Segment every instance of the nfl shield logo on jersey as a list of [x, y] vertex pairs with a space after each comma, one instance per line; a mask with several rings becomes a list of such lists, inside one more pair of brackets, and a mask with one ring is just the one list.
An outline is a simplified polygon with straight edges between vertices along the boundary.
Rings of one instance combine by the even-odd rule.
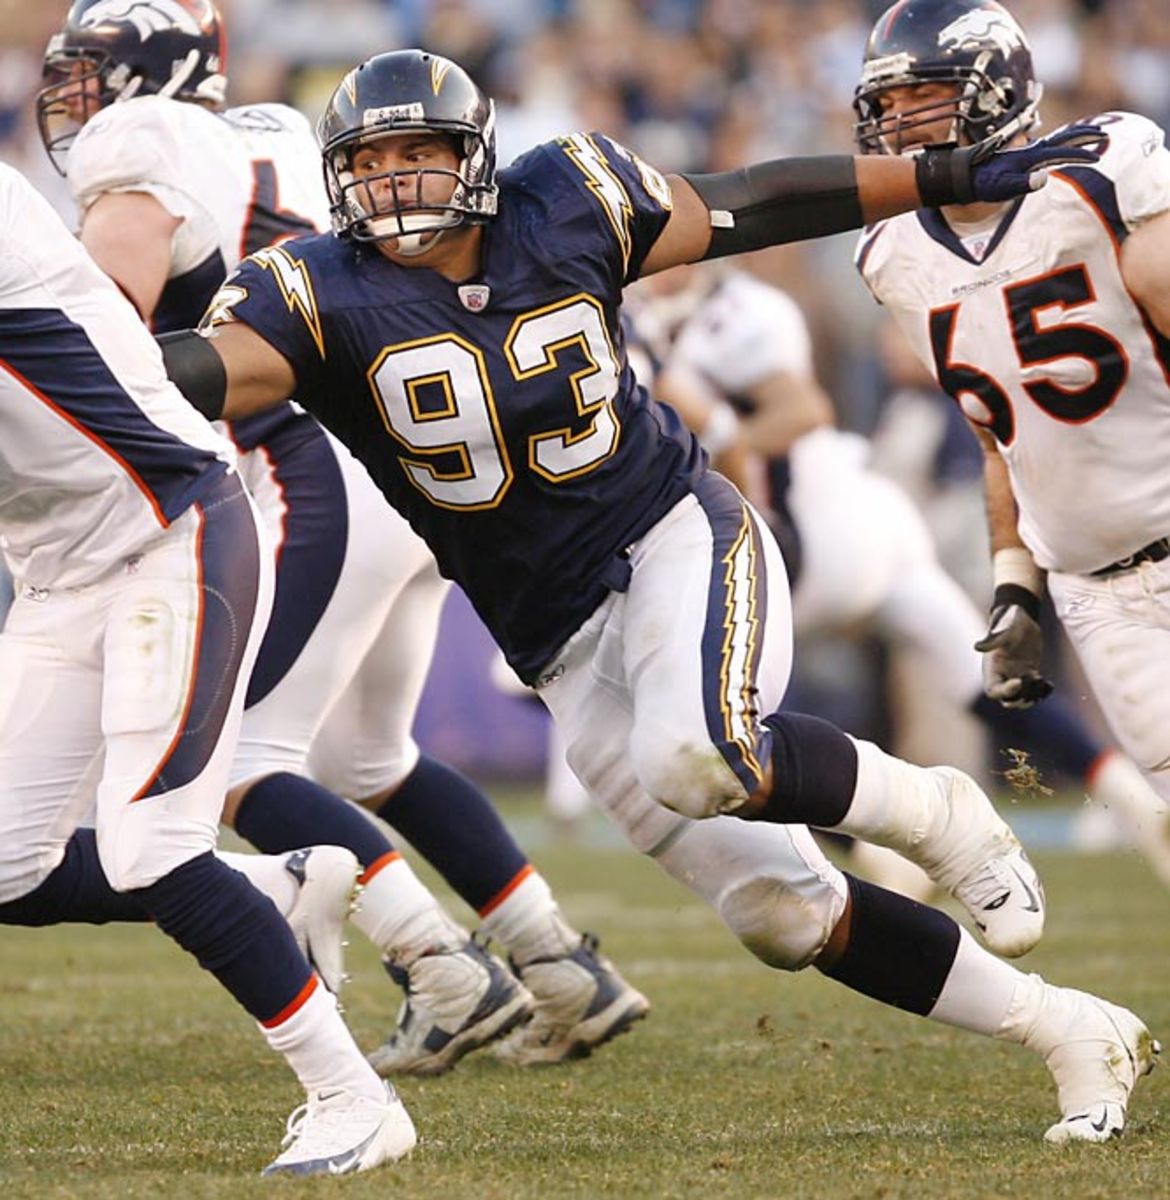
[[462, 285], [457, 288], [459, 297], [464, 307], [471, 312], [479, 312], [486, 308], [490, 295], [490, 288], [486, 285]]

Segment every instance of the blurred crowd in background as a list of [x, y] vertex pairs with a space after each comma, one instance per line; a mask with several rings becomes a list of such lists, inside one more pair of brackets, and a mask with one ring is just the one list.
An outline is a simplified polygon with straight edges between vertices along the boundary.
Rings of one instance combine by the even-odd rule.
[[[347, 67], [384, 49], [416, 44], [455, 58], [497, 99], [500, 156], [505, 162], [533, 144], [575, 129], [598, 129], [615, 136], [664, 171], [717, 170], [782, 155], [848, 152], [852, 146], [852, 97], [868, 32], [887, 0], [219, 0], [230, 30], [229, 102], [284, 100], [315, 118]], [[852, 235], [759, 253], [750, 268], [798, 298], [812, 327], [819, 370], [847, 427], [878, 435], [879, 453], [922, 500], [939, 535], [944, 559], [984, 603], [987, 572], [978, 496], [978, 453], [959, 419], [885, 338], [882, 315], [852, 270]], [[1003, 0], [1030, 36], [1037, 76], [1045, 85], [1044, 126], [1113, 108], [1130, 108], [1170, 125], [1170, 2], [1166, 0]], [[68, 196], [40, 146], [32, 113], [43, 47], [68, 10], [67, 0], [0, 0], [0, 159], [19, 167], [68, 214]], [[880, 735], [888, 721], [881, 652], [864, 647], [802, 647], [800, 687], [850, 729]]]
[[[345, 68], [383, 49], [416, 44], [447, 54], [464, 65], [499, 104], [500, 156], [506, 161], [528, 146], [565, 131], [595, 128], [613, 134], [662, 170], [715, 170], [780, 155], [847, 151], [852, 146], [851, 101], [868, 32], [884, 0], [220, 0], [229, 26], [231, 102], [284, 99], [315, 117]], [[1170, 119], [1170, 4], [1163, 0], [1007, 0], [1031, 38], [1037, 74], [1047, 87], [1043, 111], [1047, 126], [1113, 107], [1130, 107], [1166, 124]], [[875, 310], [852, 276], [850, 238], [761, 255], [755, 269], [793, 292], [804, 305], [816, 335], [819, 360], [847, 420], [867, 429], [874, 421], [881, 382], [872, 369]], [[37, 142], [29, 104], [38, 84], [41, 50], [68, 7], [65, 0], [0, 0], [0, 152], [60, 198], [61, 190]]]

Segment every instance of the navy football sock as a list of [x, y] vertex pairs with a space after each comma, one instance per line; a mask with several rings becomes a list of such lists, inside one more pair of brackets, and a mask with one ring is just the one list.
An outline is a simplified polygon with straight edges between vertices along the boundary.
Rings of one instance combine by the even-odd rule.
[[100, 866], [94, 829], [84, 828], [75, 831], [67, 844], [63, 861], [33, 892], [0, 906], [0, 925], [46, 926], [69, 922], [100, 924], [111, 922], [138, 922], [150, 920], [149, 915], [135, 895], [115, 892]]
[[823, 973], [848, 987], [882, 1002], [922, 1016], [928, 1015], [938, 1001], [957, 954], [960, 937], [959, 926], [946, 914], [846, 874], [852, 904], [849, 940], [844, 953]]
[[310, 780], [290, 773], [279, 773], [261, 779], [250, 788], [236, 810], [235, 827], [238, 833], [260, 851], [273, 854], [317, 844], [337, 845], [351, 850], [365, 869], [394, 850], [386, 835], [354, 806]]
[[378, 811], [378, 815], [401, 833], [440, 873], [456, 893], [478, 913], [494, 899], [529, 865], [526, 855], [520, 850], [489, 800], [465, 776], [437, 761], [422, 755], [416, 767]]
[[743, 812], [745, 818], [784, 824], [802, 824], [830, 828], [840, 823], [851, 805], [857, 779], [857, 753], [853, 742], [835, 726], [821, 719], [797, 713], [779, 712], [765, 718], [764, 723], [773, 733], [771, 760], [773, 771], [772, 790], [764, 806], [754, 812]]
[[968, 709], [988, 727], [999, 746], [1023, 747], [1036, 756], [1044, 767], [1058, 769], [1079, 782], [1105, 749], [1091, 734], [1069, 704], [1059, 696], [1051, 696], [1031, 709], [1008, 709], [985, 696], [979, 696]]
[[197, 959], [201, 967], [212, 973], [257, 1021], [269, 1022], [291, 1004], [307, 985], [312, 973], [295, 940], [291, 930], [274, 905], [243, 876], [208, 852], [184, 863], [153, 884], [134, 892], [162, 930]]

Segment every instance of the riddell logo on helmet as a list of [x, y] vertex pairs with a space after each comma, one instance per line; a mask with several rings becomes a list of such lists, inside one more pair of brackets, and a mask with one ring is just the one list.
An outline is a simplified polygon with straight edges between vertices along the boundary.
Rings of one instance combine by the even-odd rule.
[[941, 30], [938, 36], [938, 47], [943, 50], [959, 50], [992, 42], [1005, 57], [1027, 45], [1022, 30], [1006, 12], [989, 9], [978, 9], [965, 14]]
[[425, 117], [425, 109], [423, 104], [419, 102], [387, 106], [365, 110], [362, 117], [363, 128], [382, 124], [402, 121], [407, 122], [422, 122]]
[[863, 63], [861, 82], [864, 87], [876, 80], [884, 80], [888, 77], [908, 77], [915, 66], [915, 59], [906, 51], [873, 59]]

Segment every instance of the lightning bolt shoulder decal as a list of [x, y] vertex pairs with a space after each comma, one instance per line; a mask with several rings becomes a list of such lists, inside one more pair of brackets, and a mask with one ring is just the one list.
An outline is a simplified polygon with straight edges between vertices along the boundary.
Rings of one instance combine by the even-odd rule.
[[607, 139], [604, 147], [586, 134], [574, 134], [557, 139], [569, 160], [585, 175], [589, 190], [601, 205], [621, 247], [624, 267], [628, 268], [632, 245], [631, 228], [634, 204], [622, 178], [614, 171], [609, 154], [615, 155], [633, 165], [647, 194], [667, 213], [673, 208], [670, 186], [663, 175], [620, 144]]
[[573, 134], [560, 139], [560, 144], [570, 160], [585, 176], [589, 190], [601, 205], [621, 247], [624, 267], [628, 267], [631, 248], [630, 224], [633, 208], [628, 192], [619, 178], [613, 173], [603, 152], [591, 138], [583, 134]]
[[[265, 248], [252, 255], [250, 261], [270, 272], [275, 279], [289, 312], [298, 312], [305, 323], [321, 358], [325, 358], [324, 336], [320, 317], [310, 274], [303, 260], [294, 257], [284, 248], [275, 246]], [[209, 313], [212, 324], [216, 323], [215, 314], [221, 310], [226, 318], [231, 307], [248, 293], [238, 286], [233, 287], [229, 279], [216, 298]], [[234, 291], [239, 294], [233, 297], [226, 294]]]

